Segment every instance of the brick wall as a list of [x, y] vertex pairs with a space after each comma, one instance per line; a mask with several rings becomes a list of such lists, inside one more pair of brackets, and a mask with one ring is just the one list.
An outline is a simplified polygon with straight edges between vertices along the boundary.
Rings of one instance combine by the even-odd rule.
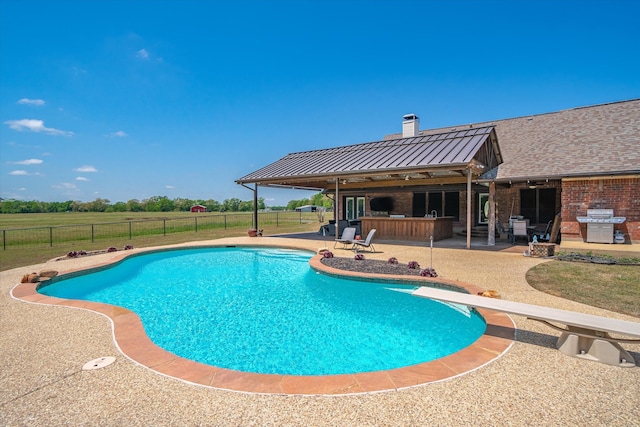
[[640, 243], [640, 178], [623, 178], [619, 179], [600, 179], [572, 181], [562, 181], [562, 225], [561, 229], [562, 239], [571, 240], [586, 240], [586, 224], [581, 224], [576, 221], [576, 216], [586, 216], [588, 209], [614, 209], [614, 216], [626, 217], [625, 223], [615, 225], [614, 229], [624, 233], [627, 242]]

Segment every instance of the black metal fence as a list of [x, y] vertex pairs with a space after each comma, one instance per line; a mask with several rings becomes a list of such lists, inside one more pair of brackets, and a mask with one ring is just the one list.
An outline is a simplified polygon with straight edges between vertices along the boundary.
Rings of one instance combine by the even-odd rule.
[[[244, 212], [207, 215], [198, 214], [197, 216], [135, 220], [117, 222], [51, 226], [2, 230], [2, 245], [4, 250], [16, 247], [46, 245], [52, 247], [57, 244], [79, 243], [118, 239], [132, 241], [136, 238], [190, 232], [196, 233], [210, 231], [236, 229], [248, 229], [253, 227], [253, 213]], [[259, 228], [268, 227], [283, 227], [313, 222], [317, 222], [318, 218], [315, 213], [288, 211], [276, 212], [258, 212], [258, 219]]]

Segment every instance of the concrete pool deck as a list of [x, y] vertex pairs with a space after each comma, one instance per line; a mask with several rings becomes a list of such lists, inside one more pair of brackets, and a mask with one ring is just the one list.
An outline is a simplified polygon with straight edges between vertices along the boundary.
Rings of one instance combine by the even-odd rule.
[[[24, 274], [47, 269], [66, 271], [105, 263], [123, 253], [112, 253], [9, 270], [0, 273], [0, 295], [1, 401], [0, 421], [5, 425], [377, 425], [527, 425], [561, 425], [571, 423], [585, 425], [639, 425], [640, 413], [637, 403], [640, 396], [640, 368], [619, 368], [568, 357], [555, 350], [556, 332], [536, 322], [516, 316], [512, 317], [518, 328], [514, 345], [502, 357], [469, 373], [442, 381], [405, 389], [374, 393], [335, 396], [269, 395], [232, 392], [189, 384], [155, 373], [125, 357], [113, 341], [111, 322], [106, 318], [89, 311], [25, 303], [12, 298], [9, 293]], [[638, 319], [543, 294], [528, 286], [524, 277], [527, 270], [545, 259], [523, 257], [522, 252], [470, 250], [435, 247], [433, 251], [433, 266], [443, 279], [466, 282], [487, 289], [496, 289], [506, 299], [634, 321]], [[376, 242], [377, 253], [364, 255], [373, 259], [385, 259], [394, 256], [404, 263], [415, 260], [424, 266], [430, 264], [430, 248]], [[256, 244], [297, 247], [315, 251], [322, 246], [317, 240], [266, 237], [262, 238], [231, 238], [191, 244]], [[81, 371], [84, 363], [102, 356], [116, 356], [116, 363], [94, 371]], [[640, 362], [640, 344], [624, 344], [625, 348]], [[349, 251], [335, 250], [337, 256], [353, 256]]]

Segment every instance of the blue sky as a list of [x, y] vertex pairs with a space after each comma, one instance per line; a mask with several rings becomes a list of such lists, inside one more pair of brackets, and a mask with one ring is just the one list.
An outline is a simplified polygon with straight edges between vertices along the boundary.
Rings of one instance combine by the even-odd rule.
[[[422, 129], [501, 119], [640, 97], [640, 2], [632, 0], [584, 1], [407, 1], [403, 0], [199, 1], [158, 0], [64, 1], [0, 0], [0, 198], [50, 201], [107, 199], [113, 202], [160, 196], [223, 200], [235, 197], [250, 201], [252, 193], [233, 181], [289, 153], [378, 140], [390, 133], [400, 132], [402, 116], [410, 112], [420, 116]], [[260, 188], [268, 206], [282, 205], [314, 193]]]

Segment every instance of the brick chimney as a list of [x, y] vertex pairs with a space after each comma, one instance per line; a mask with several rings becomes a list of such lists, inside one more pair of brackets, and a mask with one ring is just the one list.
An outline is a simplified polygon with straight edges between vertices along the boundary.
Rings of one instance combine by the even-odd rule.
[[403, 116], [402, 131], [402, 138], [413, 137], [418, 136], [419, 132], [419, 117], [414, 114], [407, 114]]

